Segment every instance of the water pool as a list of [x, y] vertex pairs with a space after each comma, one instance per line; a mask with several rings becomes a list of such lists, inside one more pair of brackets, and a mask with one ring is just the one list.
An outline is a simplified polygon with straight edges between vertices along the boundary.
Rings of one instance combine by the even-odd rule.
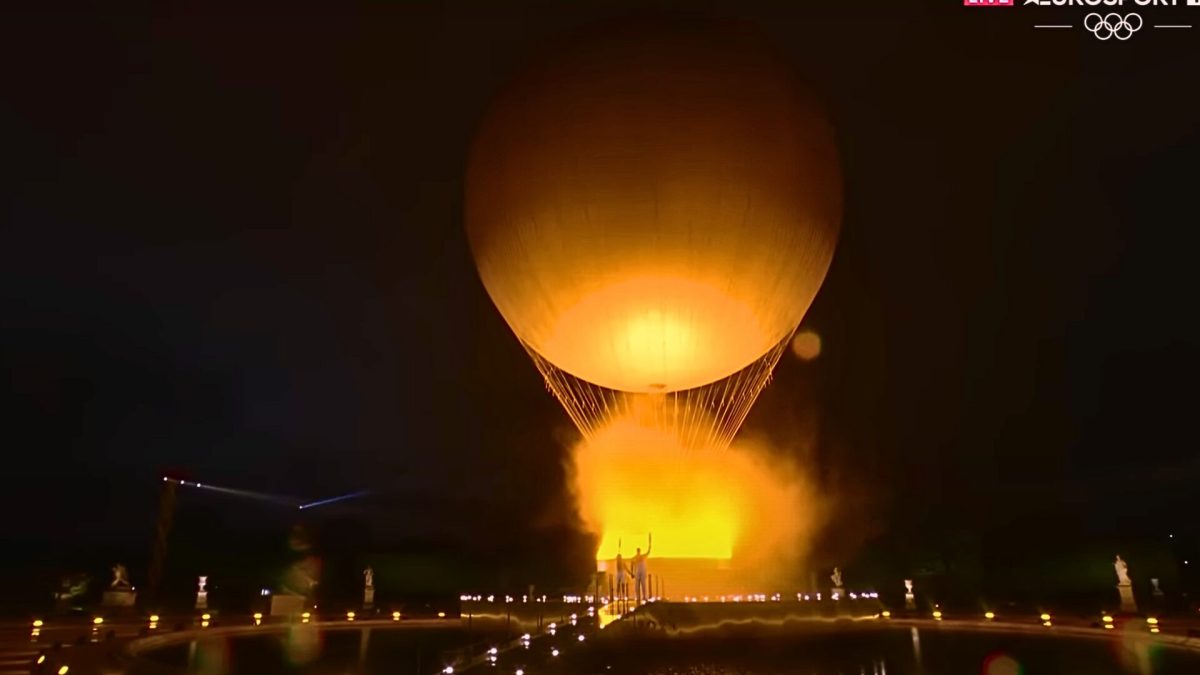
[[[142, 650], [127, 672], [131, 675], [345, 675], [441, 675], [449, 665], [455, 675], [880, 675], [1200, 675], [1200, 652], [1169, 646], [1140, 634], [1095, 632], [1091, 635], [993, 627], [975, 629], [942, 625], [838, 621], [810, 621], [771, 626], [748, 624], [673, 636], [642, 630], [623, 630], [619, 624], [599, 633], [591, 625], [561, 626], [554, 635], [542, 634], [527, 641], [458, 626], [319, 626], [281, 626], [259, 631], [211, 632], [180, 637], [175, 643]], [[491, 646], [498, 647], [493, 661], [486, 656]]]

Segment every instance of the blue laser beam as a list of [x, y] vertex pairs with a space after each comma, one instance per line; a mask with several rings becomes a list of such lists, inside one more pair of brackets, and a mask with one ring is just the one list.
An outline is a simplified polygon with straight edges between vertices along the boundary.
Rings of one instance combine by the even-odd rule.
[[368, 489], [356, 492], [303, 504], [298, 507], [301, 510], [309, 509], [315, 507], [343, 501], [367, 495], [371, 492]]

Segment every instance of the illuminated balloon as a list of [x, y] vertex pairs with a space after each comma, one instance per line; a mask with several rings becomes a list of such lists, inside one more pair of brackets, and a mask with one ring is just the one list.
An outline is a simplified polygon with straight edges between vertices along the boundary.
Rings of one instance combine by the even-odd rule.
[[[829, 267], [838, 234], [841, 209], [840, 171], [830, 128], [814, 102], [755, 36], [726, 26], [692, 25], [683, 27], [628, 28], [583, 40], [527, 73], [502, 92], [484, 118], [474, 142], [467, 171], [466, 222], [473, 255], [487, 292], [575, 419], [604, 413], [617, 393], [658, 395], [702, 390], [726, 378], [751, 371], [739, 397], [755, 397], [811, 303]], [[698, 413], [721, 418], [719, 401]]]

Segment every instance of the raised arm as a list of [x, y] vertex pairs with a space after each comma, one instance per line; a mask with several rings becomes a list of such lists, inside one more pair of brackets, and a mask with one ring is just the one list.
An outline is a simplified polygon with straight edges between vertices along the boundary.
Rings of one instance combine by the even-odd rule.
[[652, 547], [652, 533], [648, 533], [648, 544], [646, 552], [646, 557], [650, 555]]

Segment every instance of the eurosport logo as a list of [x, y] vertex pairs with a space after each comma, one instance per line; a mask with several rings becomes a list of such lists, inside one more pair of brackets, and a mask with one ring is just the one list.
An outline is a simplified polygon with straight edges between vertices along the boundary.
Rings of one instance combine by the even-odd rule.
[[[1032, 25], [1034, 29], [1067, 31], [1081, 29], [1100, 41], [1124, 42], [1130, 40], [1134, 35], [1147, 32], [1142, 29], [1192, 29], [1191, 10], [1200, 10], [1200, 0], [967, 0], [962, 0], [965, 7], [1016, 7], [1019, 1], [1022, 8], [1030, 6], [1037, 9], [1050, 8], [1065, 10], [1054, 13], [1054, 21], [1042, 20], [1043, 16], [1050, 20], [1049, 13], [1039, 16]], [[1137, 8], [1142, 11], [1127, 11], [1128, 8]]]

